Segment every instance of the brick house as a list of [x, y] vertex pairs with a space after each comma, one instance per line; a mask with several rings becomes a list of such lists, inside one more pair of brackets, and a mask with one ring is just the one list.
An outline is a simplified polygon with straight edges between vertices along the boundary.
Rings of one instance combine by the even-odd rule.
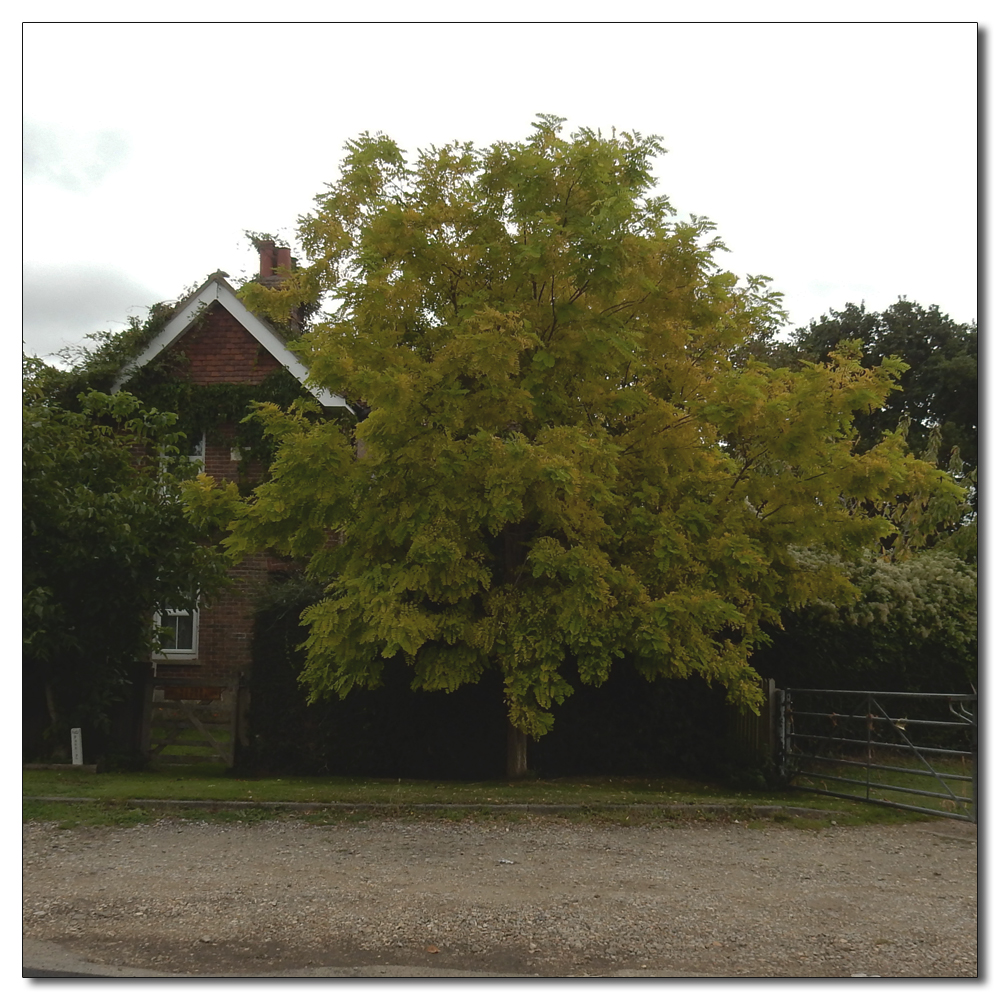
[[[153, 658], [143, 698], [144, 716], [139, 742], [144, 752], [163, 762], [180, 762], [202, 756], [232, 764], [236, 741], [245, 742], [245, 720], [249, 695], [245, 683], [251, 662], [256, 590], [274, 573], [288, 568], [285, 562], [263, 553], [244, 560], [231, 571], [238, 588], [195, 611], [171, 610], [158, 622], [173, 634]], [[250, 312], [238, 298], [223, 272], [215, 273], [174, 309], [172, 317], [112, 387], [117, 390], [153, 360], [173, 360], [193, 386], [260, 385], [270, 375], [284, 369], [304, 385], [307, 370], [273, 326]], [[189, 437], [191, 459], [201, 461], [204, 472], [218, 480], [251, 481], [261, 475], [260, 463], [247, 463], [232, 444], [237, 424], [221, 422]], [[278, 272], [291, 267], [290, 250], [261, 242], [259, 282], [271, 285], [281, 281]], [[343, 399], [323, 389], [309, 392], [329, 413], [348, 408]]]

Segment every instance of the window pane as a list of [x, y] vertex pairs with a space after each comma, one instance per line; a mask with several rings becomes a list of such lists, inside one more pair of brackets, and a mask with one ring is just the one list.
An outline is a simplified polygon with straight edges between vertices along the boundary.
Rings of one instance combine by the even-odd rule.
[[177, 624], [176, 629], [177, 643], [176, 648], [180, 650], [191, 650], [193, 647], [193, 617], [189, 615], [182, 616], [177, 616], [176, 620]]
[[193, 650], [194, 624], [193, 616], [184, 611], [166, 613], [161, 620], [164, 628], [169, 629], [172, 634], [166, 638], [162, 646], [162, 650], [185, 651]]

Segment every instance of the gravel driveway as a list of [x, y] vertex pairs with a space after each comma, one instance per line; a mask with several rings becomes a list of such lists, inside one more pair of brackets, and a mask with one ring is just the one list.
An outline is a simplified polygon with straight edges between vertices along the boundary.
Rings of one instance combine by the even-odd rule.
[[543, 818], [514, 821], [367, 820], [319, 826], [292, 820], [223, 824], [167, 820], [126, 829], [93, 828], [59, 829], [52, 823], [24, 824], [24, 932], [27, 958], [48, 948], [102, 965], [141, 968], [162, 975], [438, 975], [459, 970], [537, 976], [634, 975], [808, 977], [973, 977], [977, 975], [977, 828], [953, 820], [799, 831], [774, 821], [755, 825], [721, 822], [623, 827]]

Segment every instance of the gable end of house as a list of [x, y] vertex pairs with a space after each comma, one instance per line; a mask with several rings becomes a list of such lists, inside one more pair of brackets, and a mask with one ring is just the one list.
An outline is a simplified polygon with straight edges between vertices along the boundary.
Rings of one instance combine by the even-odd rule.
[[216, 272], [177, 308], [173, 316], [136, 359], [115, 380], [111, 391], [119, 391], [134, 373], [165, 352], [173, 349], [182, 350], [190, 363], [190, 379], [197, 384], [222, 383], [258, 383], [278, 368], [286, 368], [325, 407], [350, 409], [344, 399], [326, 389], [308, 386], [308, 370], [270, 325], [248, 310], [225, 279], [224, 273]]

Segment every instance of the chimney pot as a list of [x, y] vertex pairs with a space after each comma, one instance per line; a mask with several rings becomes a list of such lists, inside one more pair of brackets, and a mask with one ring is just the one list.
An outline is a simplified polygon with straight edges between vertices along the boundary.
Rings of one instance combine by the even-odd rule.
[[275, 269], [280, 270], [291, 271], [291, 252], [289, 247], [278, 247], [276, 250], [275, 261]]
[[273, 241], [269, 240], [263, 240], [258, 243], [258, 247], [260, 256], [260, 277], [267, 278], [274, 276], [275, 260], [275, 245]]

